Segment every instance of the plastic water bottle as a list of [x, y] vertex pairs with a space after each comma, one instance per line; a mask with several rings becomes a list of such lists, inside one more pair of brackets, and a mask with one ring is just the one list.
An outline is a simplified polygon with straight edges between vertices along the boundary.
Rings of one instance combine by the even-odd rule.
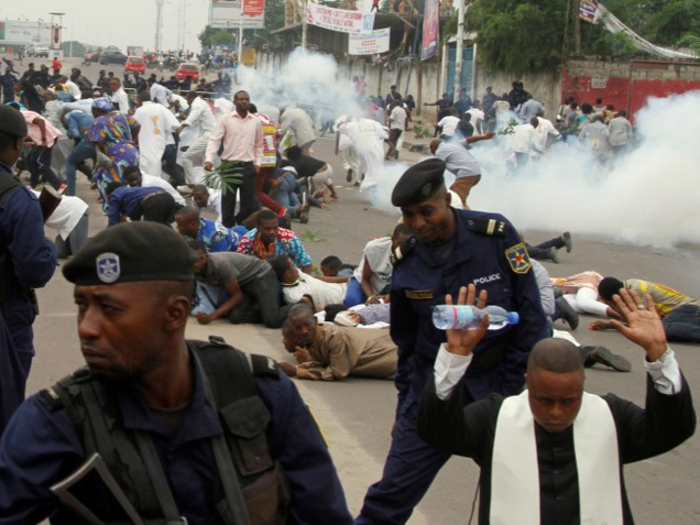
[[451, 329], [474, 330], [478, 328], [481, 324], [481, 320], [484, 314], [489, 314], [489, 330], [497, 330], [502, 328], [509, 324], [517, 324], [519, 321], [519, 316], [517, 312], [509, 312], [498, 306], [493, 305], [480, 309], [474, 306], [464, 305], [438, 305], [433, 308], [432, 317], [433, 323], [436, 328], [443, 330]]

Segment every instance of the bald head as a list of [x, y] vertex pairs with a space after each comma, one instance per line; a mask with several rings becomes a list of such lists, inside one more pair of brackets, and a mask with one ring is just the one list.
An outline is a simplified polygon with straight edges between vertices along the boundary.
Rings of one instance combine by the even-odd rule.
[[175, 215], [176, 227], [179, 233], [184, 236], [196, 237], [199, 231], [199, 222], [200, 214], [198, 210], [192, 207], [185, 207], [178, 210]]
[[575, 372], [583, 372], [584, 369], [579, 350], [570, 341], [559, 338], [550, 338], [539, 341], [534, 346], [530, 354], [527, 365], [527, 373], [529, 374], [537, 370], [542, 370], [558, 374], [565, 374]]

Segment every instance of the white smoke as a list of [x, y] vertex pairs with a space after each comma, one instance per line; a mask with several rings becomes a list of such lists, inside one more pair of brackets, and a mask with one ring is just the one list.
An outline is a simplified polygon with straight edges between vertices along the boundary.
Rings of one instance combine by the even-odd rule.
[[481, 164], [483, 180], [470, 192], [469, 203], [473, 209], [503, 213], [521, 230], [536, 229], [558, 232], [567, 230], [599, 239], [667, 249], [681, 243], [700, 243], [700, 147], [696, 144], [700, 133], [700, 91], [664, 98], [650, 98], [646, 106], [635, 115], [636, 148], [613, 162], [610, 173], [605, 173], [573, 136], [567, 144], [556, 143], [541, 161], [517, 172], [506, 165], [508, 137], [500, 136], [491, 141], [478, 143], [471, 151]]
[[297, 48], [286, 59], [279, 69], [268, 71], [242, 67], [238, 74], [238, 89], [244, 89], [250, 93], [251, 99], [258, 107], [271, 106], [279, 108], [294, 104], [305, 109], [323, 107], [333, 108], [326, 112], [331, 119], [345, 113], [353, 113], [358, 111], [358, 101], [353, 84], [350, 79], [339, 78], [338, 65], [332, 56], [313, 52]]

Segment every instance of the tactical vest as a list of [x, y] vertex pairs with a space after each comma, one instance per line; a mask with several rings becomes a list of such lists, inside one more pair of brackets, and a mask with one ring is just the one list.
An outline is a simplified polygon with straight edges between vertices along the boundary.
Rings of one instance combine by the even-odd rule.
[[[272, 417], [257, 392], [254, 376], [280, 377], [275, 362], [264, 356], [248, 355], [229, 346], [220, 338], [210, 337], [210, 342], [188, 341], [193, 357], [200, 364], [207, 397], [219, 416], [225, 435], [211, 440], [218, 472], [212, 496], [220, 523], [236, 525], [280, 525], [286, 522], [290, 500], [289, 491], [280, 464], [271, 457], [267, 431]], [[127, 429], [123, 424], [115, 389], [92, 376], [86, 366], [41, 392], [55, 410], [65, 408], [83, 445], [87, 458], [96, 452], [100, 454], [114, 477], [145, 523], [166, 524], [186, 523], [179, 513], [150, 437], [146, 431]], [[123, 512], [110, 510], [110, 498], [101, 498], [90, 493], [90, 509], [108, 523], [123, 523]]]

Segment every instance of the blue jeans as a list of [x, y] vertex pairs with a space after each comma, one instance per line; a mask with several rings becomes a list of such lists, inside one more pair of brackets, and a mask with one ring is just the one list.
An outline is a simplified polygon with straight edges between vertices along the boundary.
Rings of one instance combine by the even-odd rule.
[[696, 343], [700, 342], [700, 307], [692, 305], [684, 305], [676, 308], [671, 312], [661, 319], [666, 333], [668, 341], [674, 341], [691, 342]]
[[292, 218], [297, 218], [296, 208], [300, 203], [299, 199], [295, 191], [297, 184], [297, 179], [292, 173], [288, 173], [280, 178], [281, 182], [273, 199], [281, 206], [288, 209]]
[[66, 176], [66, 195], [71, 196], [76, 196], [76, 174], [77, 166], [82, 162], [90, 158], [94, 160], [96, 156], [94, 147], [92, 143], [85, 139], [82, 139], [75, 147], [67, 157], [65, 170]]

